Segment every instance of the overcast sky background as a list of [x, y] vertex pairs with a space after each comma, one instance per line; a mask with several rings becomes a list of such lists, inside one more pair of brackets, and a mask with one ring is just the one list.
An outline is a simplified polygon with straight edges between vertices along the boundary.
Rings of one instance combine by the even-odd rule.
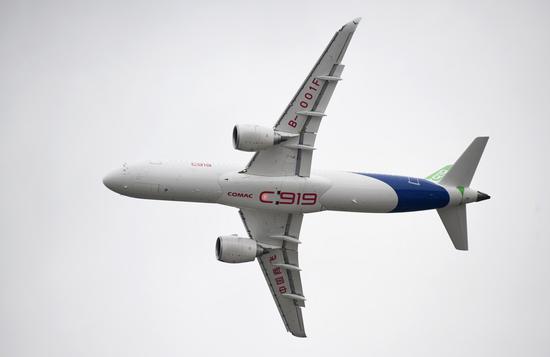
[[[1, 1], [0, 6], [0, 148], [2, 197], [0, 203], [0, 356], [189, 356], [200, 355], [279, 356], [283, 355], [412, 356], [550, 356], [550, 212], [548, 187], [550, 139], [550, 4], [546, 1], [278, 1], [270, 3], [251, 1]], [[363, 17], [343, 61], [347, 68], [330, 104], [318, 138], [313, 167], [425, 176], [455, 160], [476, 135], [491, 136], [472, 186], [493, 196], [491, 200], [469, 206], [470, 252], [455, 251], [435, 211], [387, 215], [325, 212], [306, 216], [302, 227], [301, 266], [307, 308], [303, 311], [308, 339], [293, 338], [285, 329], [257, 263], [230, 265], [215, 260], [214, 243], [218, 234], [245, 233], [236, 209], [222, 206], [139, 200], [117, 195], [103, 187], [102, 176], [126, 162], [154, 159], [173, 160], [183, 159], [246, 164], [251, 155], [231, 148], [231, 129], [236, 122], [272, 126], [338, 27], [357, 16]]]

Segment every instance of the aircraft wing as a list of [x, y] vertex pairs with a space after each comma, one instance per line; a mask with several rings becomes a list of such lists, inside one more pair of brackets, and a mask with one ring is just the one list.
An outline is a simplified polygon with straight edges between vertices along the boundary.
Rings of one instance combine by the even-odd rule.
[[249, 163], [245, 171], [250, 174], [265, 176], [294, 176], [309, 177], [316, 134], [319, 128], [321, 120], [325, 115], [325, 110], [343, 70], [344, 66], [341, 61], [360, 19], [358, 18], [346, 24], [336, 33], [307, 77], [275, 125], [275, 130], [298, 135], [277, 146], [257, 152]]
[[298, 259], [298, 252], [299, 236], [303, 214], [299, 213], [291, 214], [260, 210], [242, 209], [239, 212], [246, 229], [250, 237], [260, 245], [270, 250], [258, 258], [258, 261], [284, 323], [287, 330], [295, 336], [306, 337], [301, 308], [305, 306]]

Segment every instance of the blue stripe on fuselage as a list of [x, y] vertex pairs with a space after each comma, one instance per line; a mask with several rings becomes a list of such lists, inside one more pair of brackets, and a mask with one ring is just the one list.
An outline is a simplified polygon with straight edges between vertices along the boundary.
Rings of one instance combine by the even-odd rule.
[[398, 199], [398, 204], [391, 212], [402, 212], [423, 210], [440, 208], [445, 206], [450, 202], [449, 194], [446, 189], [430, 181], [423, 179], [400, 176], [379, 174], [362, 173], [357, 172], [355, 173], [377, 179], [389, 185], [397, 193]]

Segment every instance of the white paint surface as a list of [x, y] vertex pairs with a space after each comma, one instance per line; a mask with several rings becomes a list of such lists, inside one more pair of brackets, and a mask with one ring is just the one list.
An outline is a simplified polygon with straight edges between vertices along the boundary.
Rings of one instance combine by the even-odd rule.
[[[0, 211], [0, 356], [156, 356], [225, 354], [279, 356], [284, 353], [296, 355], [457, 356], [548, 356], [550, 352], [549, 228], [546, 223], [550, 208], [547, 188], [550, 123], [550, 39], [546, 1], [387, 2], [244, 2], [49, 1], [25, 2], [6, 1], [0, 5], [0, 182], [4, 190]], [[302, 228], [301, 268], [308, 305], [304, 312], [309, 338], [299, 341], [285, 332], [257, 264], [231, 266], [217, 262], [213, 252], [217, 235], [245, 232], [235, 209], [220, 206], [137, 200], [115, 195], [100, 182], [105, 172], [124, 163], [157, 158], [246, 163], [251, 155], [231, 149], [231, 129], [237, 121], [272, 126], [337, 27], [357, 16], [364, 17], [344, 59], [346, 67], [322, 123], [313, 160], [314, 169], [338, 169], [424, 176], [455, 159], [475, 135], [492, 136], [472, 184], [493, 198], [469, 209], [470, 252], [455, 252], [435, 212], [387, 215], [336, 213], [307, 215]]]

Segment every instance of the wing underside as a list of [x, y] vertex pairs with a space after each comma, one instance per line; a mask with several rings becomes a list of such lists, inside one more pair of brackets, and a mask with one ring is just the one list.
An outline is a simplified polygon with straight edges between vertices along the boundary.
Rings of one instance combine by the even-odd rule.
[[293, 176], [310, 177], [312, 157], [315, 141], [318, 130], [326, 109], [344, 68], [341, 62], [350, 41], [360, 20], [359, 18], [346, 24], [335, 34], [307, 77], [276, 123], [274, 129], [279, 131], [299, 135], [269, 149], [257, 152], [249, 163], [245, 171], [250, 174], [265, 176]]
[[275, 302], [287, 330], [297, 337], [306, 337], [301, 308], [306, 305], [301, 282], [298, 254], [299, 235], [303, 214], [290, 214], [256, 210], [240, 209], [240, 214], [249, 236], [265, 248], [266, 252], [262, 256], [258, 257], [258, 261]]
[[[344, 25], [334, 36], [273, 128], [282, 134], [289, 134], [284, 141], [270, 148], [257, 152], [242, 173], [252, 175], [278, 177], [287, 176], [310, 177], [312, 158], [316, 136], [326, 109], [344, 68], [341, 62], [360, 19], [360, 17]], [[240, 215], [248, 233], [264, 250], [258, 261], [275, 302], [287, 330], [296, 336], [306, 337], [302, 314], [302, 309], [305, 305], [305, 300], [301, 280], [298, 256], [299, 237], [303, 213], [287, 213], [265, 210], [240, 209]]]

